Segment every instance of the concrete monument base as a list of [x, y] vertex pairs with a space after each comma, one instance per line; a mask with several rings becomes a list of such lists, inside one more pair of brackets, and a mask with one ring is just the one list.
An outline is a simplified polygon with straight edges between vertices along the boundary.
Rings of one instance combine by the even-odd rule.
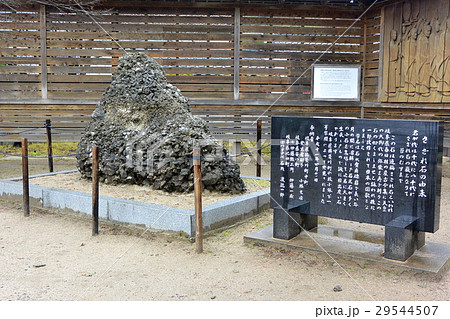
[[297, 236], [289, 240], [285, 240], [273, 238], [273, 225], [271, 225], [244, 236], [245, 243], [263, 243], [267, 245], [297, 249], [305, 249], [324, 253], [324, 249], [330, 255], [347, 257], [388, 264], [413, 270], [437, 274], [442, 271], [448, 266], [450, 257], [450, 245], [439, 243], [427, 242], [410, 257], [406, 261], [402, 262], [386, 259], [384, 256], [384, 234], [380, 234], [356, 231], [354, 230], [324, 225], [320, 225], [307, 233], [303, 231]]

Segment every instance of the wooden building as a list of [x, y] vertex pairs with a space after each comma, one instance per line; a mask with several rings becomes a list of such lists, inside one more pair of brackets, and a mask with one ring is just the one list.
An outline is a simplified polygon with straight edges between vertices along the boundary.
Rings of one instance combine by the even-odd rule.
[[[446, 122], [446, 132], [450, 133], [450, 20], [448, 0], [254, 0], [206, 0], [110, 1], [102, 2], [101, 13], [72, 13], [41, 5], [13, 9], [0, 6], [0, 140], [18, 140], [18, 135], [4, 134], [41, 126], [50, 117], [58, 140], [77, 140], [102, 92], [109, 84], [114, 67], [123, 52], [144, 52], [155, 59], [165, 68], [168, 80], [179, 88], [191, 101], [193, 112], [206, 119], [217, 136], [227, 138], [250, 138], [254, 132], [253, 122], [258, 116], [267, 123], [273, 114], [294, 114], [300, 116], [348, 116], [369, 118], [441, 120]], [[311, 101], [311, 67], [313, 63], [361, 65], [361, 80], [360, 101]], [[32, 140], [43, 140], [44, 129], [22, 133]]]

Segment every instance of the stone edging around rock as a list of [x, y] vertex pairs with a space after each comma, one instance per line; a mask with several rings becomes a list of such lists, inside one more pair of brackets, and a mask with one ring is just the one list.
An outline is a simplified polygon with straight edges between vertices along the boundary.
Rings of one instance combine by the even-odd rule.
[[[99, 218], [109, 220], [138, 225], [144, 225], [153, 229], [187, 233], [188, 236], [195, 236], [195, 215], [194, 210], [188, 210], [121, 199], [104, 196], [100, 196], [99, 203]], [[257, 192], [240, 196], [220, 202], [208, 205], [203, 207], [203, 221], [204, 231], [208, 231], [231, 225], [239, 221], [252, 216], [269, 207], [270, 190], [266, 189]], [[61, 209], [91, 215], [92, 201], [90, 194], [36, 185], [30, 185], [30, 197], [31, 203], [40, 207], [47, 207]], [[22, 196], [23, 189], [22, 183], [17, 182], [20, 178], [0, 180], [0, 198], [13, 198], [17, 201], [22, 200], [16, 196]], [[54, 175], [58, 173], [69, 173], [73, 171], [60, 172], [38, 175], [43, 176]]]

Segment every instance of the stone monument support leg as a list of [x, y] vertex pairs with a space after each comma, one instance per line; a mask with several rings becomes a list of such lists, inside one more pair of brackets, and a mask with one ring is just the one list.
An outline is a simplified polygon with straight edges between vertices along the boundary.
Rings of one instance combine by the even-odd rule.
[[388, 223], [385, 227], [385, 249], [384, 256], [385, 258], [399, 261], [405, 261], [413, 254], [415, 250], [420, 249], [425, 243], [425, 233], [414, 229], [418, 220], [417, 217], [407, 216], [401, 216]]
[[318, 216], [315, 215], [301, 214], [301, 224], [303, 229], [308, 231], [309, 230], [316, 228], [318, 225]]
[[273, 237], [280, 239], [288, 240], [296, 236], [300, 233], [300, 226], [301, 222], [300, 218], [300, 214], [287, 211], [279, 208], [275, 208], [273, 217], [274, 221], [273, 228]]
[[415, 246], [416, 244], [415, 250], [417, 250], [421, 248], [425, 245], [425, 232], [415, 231], [414, 230], [414, 235], [416, 239], [415, 242]]
[[274, 208], [274, 213], [273, 236], [275, 238], [288, 240], [296, 236], [300, 233], [302, 229], [306, 230], [310, 230], [318, 226], [317, 225], [318, 217], [313, 215], [309, 215], [309, 202], [301, 201], [294, 201], [288, 205], [288, 208], [282, 208], [280, 207]]

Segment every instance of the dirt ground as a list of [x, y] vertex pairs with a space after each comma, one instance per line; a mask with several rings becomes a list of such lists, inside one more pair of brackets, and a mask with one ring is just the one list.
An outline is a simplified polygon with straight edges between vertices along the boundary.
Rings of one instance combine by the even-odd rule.
[[[228, 229], [210, 234], [204, 241], [204, 254], [195, 254], [195, 244], [175, 235], [141, 228], [102, 222], [99, 236], [91, 237], [91, 227], [89, 218], [52, 210], [32, 209], [30, 218], [24, 218], [19, 203], [0, 202], [0, 300], [275, 300], [448, 300], [450, 296], [450, 275], [448, 270], [439, 275], [431, 275], [355, 259], [336, 258], [337, 263], [324, 254], [312, 252], [271, 248], [244, 244], [242, 236], [272, 223], [272, 215], [267, 212]], [[427, 235], [427, 239], [436, 242], [448, 243], [450, 238], [450, 196], [450, 178], [443, 178], [440, 230], [434, 234]], [[20, 162], [0, 160], [0, 178], [20, 176]], [[31, 174], [46, 172], [46, 161], [32, 160]], [[56, 170], [74, 169], [74, 160], [62, 160], [55, 164]], [[241, 169], [245, 175], [254, 175], [254, 166]], [[367, 227], [363, 224], [348, 223], [356, 228]], [[338, 284], [343, 291], [333, 291]], [[322, 222], [332, 224], [336, 221], [325, 220]], [[263, 171], [267, 177], [267, 167]]]

